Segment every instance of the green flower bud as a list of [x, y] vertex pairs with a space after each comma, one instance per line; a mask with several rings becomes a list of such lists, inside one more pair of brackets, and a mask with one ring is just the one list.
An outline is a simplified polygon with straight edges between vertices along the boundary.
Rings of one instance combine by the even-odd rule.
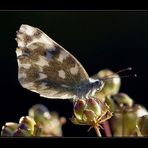
[[117, 102], [119, 106], [129, 106], [129, 107], [133, 106], [133, 102], [132, 98], [130, 98], [127, 94], [123, 93], [119, 93], [117, 94], [112, 96], [113, 99]]
[[85, 109], [84, 112], [83, 116], [83, 120], [89, 123], [89, 122], [94, 121], [96, 116], [94, 112], [94, 111], [87, 109]]
[[99, 71], [95, 76], [94, 74], [93, 78], [104, 78], [106, 77], [111, 79], [106, 79], [105, 82], [103, 89], [99, 92], [96, 93], [96, 96], [100, 99], [102, 100], [100, 101], [104, 101], [106, 96], [114, 95], [114, 94], [118, 93], [121, 85], [121, 80], [118, 74], [115, 73], [108, 69], [106, 69]]
[[95, 114], [97, 117], [101, 115], [101, 108], [98, 102], [94, 99], [91, 99], [91, 98], [87, 100], [87, 109], [92, 110]]
[[26, 117], [21, 117], [19, 121], [19, 127], [21, 130], [25, 130], [29, 132], [30, 135], [33, 135], [35, 128], [36, 123], [33, 118], [32, 118], [28, 116], [24, 116]]
[[148, 115], [148, 112], [144, 106], [137, 104], [135, 105], [135, 109], [137, 116], [137, 117], [141, 117], [145, 115]]
[[74, 104], [74, 114], [71, 120], [72, 122], [72, 123], [80, 125], [90, 125], [89, 131], [92, 128], [94, 128], [98, 136], [101, 136], [99, 129], [101, 124], [112, 117], [112, 113], [109, 110], [109, 106], [105, 103], [100, 102], [100, 100], [96, 100], [96, 98], [90, 98], [86, 99], [78, 99]]
[[27, 131], [19, 128], [14, 132], [13, 136], [16, 137], [23, 137], [28, 136], [26, 137], [31, 136], [33, 136]]
[[64, 117], [60, 117], [59, 121], [60, 119], [60, 124], [63, 125], [66, 123], [66, 118]]
[[29, 117], [30, 115], [33, 119], [34, 117], [35, 122], [40, 125], [45, 124], [47, 121], [48, 123], [48, 121], [51, 117], [51, 116], [47, 107], [41, 104], [37, 104], [33, 106], [29, 109]]
[[2, 127], [1, 136], [13, 136], [13, 135], [16, 130], [18, 126], [18, 124], [13, 122], [8, 122]]
[[42, 125], [40, 125], [41, 131], [40, 136], [62, 136], [62, 126], [66, 121], [67, 120], [63, 117], [60, 118], [57, 112], [51, 112], [51, 118], [48, 120], [48, 124], [46, 121], [46, 124]]
[[84, 109], [86, 106], [86, 101], [83, 99], [79, 99], [75, 102], [74, 107], [74, 114], [78, 120], [82, 120], [83, 113]]
[[137, 105], [137, 104], [132, 107], [126, 106], [121, 106], [115, 110], [114, 114], [111, 120], [111, 125], [114, 137], [115, 136], [136, 136], [137, 130], [137, 122], [138, 118], [144, 115], [148, 114], [148, 113], [141, 105]]
[[148, 136], [148, 115], [143, 115], [145, 116], [140, 117], [137, 122], [137, 124], [138, 128], [143, 136]]
[[76, 124], [81, 125], [81, 121], [82, 123], [82, 125], [85, 124], [87, 123], [84, 123], [83, 124], [82, 120], [80, 120], [74, 116], [71, 118], [71, 122], [74, 124]]
[[135, 112], [124, 112], [122, 113], [114, 113], [114, 114], [111, 120], [111, 124], [113, 132], [113, 135], [116, 136], [134, 136], [136, 131], [136, 123], [137, 117]]
[[62, 126], [66, 121], [67, 120], [63, 117], [60, 118], [57, 112], [52, 112], [50, 113], [47, 107], [41, 104], [37, 104], [33, 106], [29, 109], [29, 117], [30, 115], [34, 119], [36, 123], [38, 128], [35, 131], [35, 135], [44, 136], [62, 136]]
[[107, 96], [106, 99], [106, 101], [105, 101], [109, 107], [111, 112], [114, 112], [116, 110], [116, 106], [112, 98], [110, 97], [112, 96]]
[[[76, 124], [85, 125], [83, 124], [89, 125], [93, 124], [94, 127], [95, 123], [96, 123], [97, 126], [100, 122], [101, 123], [103, 117], [103, 121], [107, 120], [107, 119], [111, 118], [112, 114], [108, 114], [109, 110], [108, 111], [108, 106], [106, 104], [102, 103], [101, 103], [94, 98], [89, 98], [87, 99], [79, 99], [75, 102], [74, 107], [74, 115], [71, 120], [74, 124]], [[102, 117], [101, 119], [99, 118]]]
[[101, 108], [99, 103], [93, 98], [90, 98], [86, 100], [82, 99], [79, 99], [75, 102], [74, 107], [74, 114], [77, 119], [77, 120], [81, 120], [86, 122], [90, 122], [91, 120], [95, 120], [95, 118], [98, 118], [101, 114]]

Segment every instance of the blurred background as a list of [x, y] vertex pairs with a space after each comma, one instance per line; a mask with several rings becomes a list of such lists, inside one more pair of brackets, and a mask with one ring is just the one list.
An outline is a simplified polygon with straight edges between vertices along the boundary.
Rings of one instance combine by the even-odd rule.
[[0, 94], [1, 92], [0, 100], [0, 128], [7, 122], [11, 121], [14, 122], [18, 122], [21, 116], [28, 115], [28, 110], [32, 105], [40, 103], [46, 105], [50, 111], [57, 111], [59, 115], [67, 118], [67, 122], [63, 127], [63, 135], [66, 137], [89, 137], [96, 136], [94, 129], [87, 133], [88, 126], [73, 125], [69, 118], [71, 118], [73, 110], [73, 104], [68, 100], [54, 100], [42, 98], [37, 94], [22, 88], [18, 81], [18, 70], [16, 56], [15, 52], [17, 45], [15, 40], [16, 32], [19, 28], [21, 24], [27, 24], [39, 28], [54, 40], [61, 45], [76, 57], [84, 67], [90, 76], [105, 68], [108, 68], [115, 72], [128, 67], [132, 67], [134, 71], [125, 73], [127, 75], [136, 73], [139, 77], [135, 78], [123, 78], [120, 91], [128, 94], [136, 103], [141, 104], [148, 108], [147, 90], [148, 82], [148, 69], [147, 65], [148, 57], [148, 11], [0, 11], [0, 68], [1, 66], [0, 75]]

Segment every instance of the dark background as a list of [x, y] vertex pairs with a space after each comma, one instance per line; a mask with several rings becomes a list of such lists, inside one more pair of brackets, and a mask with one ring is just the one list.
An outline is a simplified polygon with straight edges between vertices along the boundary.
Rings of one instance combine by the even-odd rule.
[[147, 64], [148, 56], [148, 11], [1, 11], [0, 14], [0, 84], [0, 94], [1, 92], [0, 101], [0, 127], [9, 121], [18, 122], [20, 117], [28, 114], [28, 109], [33, 105], [37, 103], [41, 103], [47, 106], [50, 111], [59, 111], [60, 116], [64, 116], [67, 118], [67, 122], [63, 127], [63, 135], [66, 137], [87, 137], [96, 136], [95, 132], [92, 130], [88, 133], [85, 131], [90, 127], [84, 126], [73, 125], [69, 119], [72, 115], [72, 103], [68, 100], [52, 100], [39, 97], [39, 95], [22, 88], [17, 79], [18, 71], [15, 51], [17, 45], [15, 40], [16, 32], [22, 23], [34, 26], [39, 28], [70, 52], [80, 61], [90, 76], [104, 68], [108, 68], [115, 71], [131, 66], [133, 69], [133, 73], [135, 73], [139, 76], [136, 78], [126, 78], [122, 79], [121, 91], [126, 93], [135, 100], [136, 103], [141, 104], [148, 108], [147, 94], [148, 76]]

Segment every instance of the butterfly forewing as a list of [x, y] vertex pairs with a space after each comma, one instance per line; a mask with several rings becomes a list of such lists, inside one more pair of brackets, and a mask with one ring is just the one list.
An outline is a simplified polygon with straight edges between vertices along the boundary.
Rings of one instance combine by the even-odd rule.
[[89, 79], [88, 75], [85, 70], [76, 58], [62, 47], [54, 41], [39, 29], [28, 25], [21, 25], [21, 26], [18, 32], [17, 31], [17, 36], [16, 40], [18, 44], [18, 48], [16, 50], [17, 57], [18, 61], [19, 73], [18, 75], [19, 81], [23, 87], [30, 90], [38, 93], [42, 96], [49, 98], [58, 98], [65, 99], [72, 98], [75, 94], [73, 87], [82, 81], [88, 80]]

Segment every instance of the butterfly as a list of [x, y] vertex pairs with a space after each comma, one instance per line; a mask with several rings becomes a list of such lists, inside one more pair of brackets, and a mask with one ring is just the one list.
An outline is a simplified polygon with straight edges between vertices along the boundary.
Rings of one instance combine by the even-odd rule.
[[87, 98], [94, 95], [97, 90], [101, 90], [104, 86], [104, 82], [100, 79], [96, 79], [90, 78], [85, 70], [81, 64], [74, 56], [53, 40], [42, 31], [35, 27], [29, 26], [31, 25], [22, 24], [17, 32], [16, 39], [18, 46], [16, 49], [16, 52], [18, 64], [18, 79], [23, 88], [25, 88], [33, 92], [40, 94], [40, 96], [47, 98], [56, 99], [62, 99]]

